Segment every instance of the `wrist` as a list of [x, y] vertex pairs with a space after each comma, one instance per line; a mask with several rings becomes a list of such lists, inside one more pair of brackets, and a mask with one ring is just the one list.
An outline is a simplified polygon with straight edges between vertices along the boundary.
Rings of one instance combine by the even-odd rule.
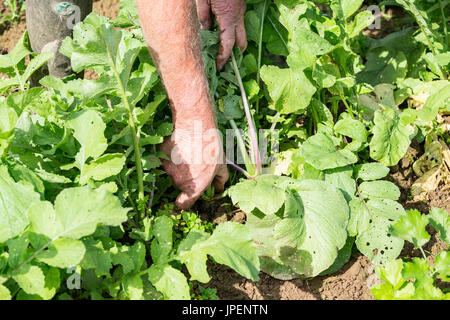
[[[215, 115], [213, 109], [211, 100], [208, 95], [205, 94], [197, 99], [193, 99], [190, 103], [185, 103], [188, 101], [175, 102], [174, 100], [172, 103], [172, 111], [174, 127], [176, 129], [182, 129], [190, 131], [194, 129], [194, 127], [198, 128], [201, 127], [203, 131], [216, 128]], [[192, 100], [192, 97], [187, 98]]]

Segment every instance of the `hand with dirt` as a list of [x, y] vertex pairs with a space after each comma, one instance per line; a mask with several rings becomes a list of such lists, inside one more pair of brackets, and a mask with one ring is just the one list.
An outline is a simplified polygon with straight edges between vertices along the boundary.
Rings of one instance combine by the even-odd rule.
[[170, 161], [163, 159], [163, 165], [167, 174], [171, 176], [175, 187], [182, 191], [176, 201], [177, 208], [186, 209], [190, 208], [208, 187], [213, 179], [213, 185], [216, 191], [220, 192], [224, 190], [224, 185], [228, 178], [228, 171], [225, 162], [222, 143], [214, 123], [207, 125], [207, 128], [201, 128], [209, 121], [194, 120], [194, 125], [178, 125], [171, 137], [164, 142], [160, 149], [170, 157]]
[[208, 29], [212, 27], [211, 11], [215, 16], [219, 26], [221, 43], [217, 60], [217, 69], [221, 70], [228, 60], [231, 55], [232, 49], [236, 44], [243, 52], [247, 46], [246, 29], [245, 31], [244, 19], [246, 8], [245, 0], [196, 0], [197, 6], [197, 11], [200, 22], [203, 29]]

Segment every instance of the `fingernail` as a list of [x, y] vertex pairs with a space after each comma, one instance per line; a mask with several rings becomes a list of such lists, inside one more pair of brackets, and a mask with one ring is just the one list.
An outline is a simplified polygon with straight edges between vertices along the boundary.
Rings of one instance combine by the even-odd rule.
[[183, 193], [182, 193], [177, 197], [176, 202], [176, 206], [181, 209], [185, 210], [189, 208], [190, 206], [190, 202], [191, 200], [187, 194]]

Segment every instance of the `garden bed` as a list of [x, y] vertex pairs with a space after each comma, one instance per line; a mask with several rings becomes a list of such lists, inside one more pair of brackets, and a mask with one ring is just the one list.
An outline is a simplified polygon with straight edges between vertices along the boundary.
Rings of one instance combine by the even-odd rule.
[[[339, 271], [331, 275], [315, 277], [311, 279], [299, 279], [284, 281], [276, 279], [261, 272], [259, 282], [254, 282], [241, 276], [227, 266], [209, 263], [208, 270], [212, 280], [207, 284], [202, 286], [208, 288], [216, 288], [218, 297], [222, 299], [241, 299], [260, 300], [264, 299], [303, 300], [332, 300], [339, 299], [362, 300], [372, 300], [373, 298], [369, 288], [380, 282], [375, 278], [375, 271], [369, 259], [354, 249], [350, 259]], [[412, 169], [412, 165], [424, 152], [424, 148], [423, 144], [412, 144], [409, 148], [406, 156], [396, 165], [391, 167], [387, 180], [393, 182], [400, 188], [401, 194], [399, 201], [406, 209], [416, 209], [423, 213], [428, 213], [432, 207], [438, 207], [450, 213], [450, 188], [442, 181], [434, 191], [429, 192], [426, 200], [418, 201], [411, 200], [410, 189], [417, 177]], [[209, 203], [205, 200], [200, 200], [193, 209], [202, 219], [215, 224], [227, 221], [234, 221], [242, 223], [246, 220], [246, 215], [236, 207], [231, 205], [231, 199], [225, 198], [228, 204], [227, 209], [219, 209], [220, 204]], [[19, 40], [25, 30], [25, 16], [18, 21], [0, 29], [0, 53], [5, 54], [11, 51]], [[107, 0], [94, 2], [94, 12], [112, 18], [117, 15], [119, 8], [119, 0]], [[430, 227], [431, 239], [424, 247], [425, 250], [431, 252], [435, 255], [442, 251], [448, 249], [444, 242], [438, 239], [437, 235]], [[400, 257], [420, 257], [421, 253], [410, 244], [406, 243]], [[5, 12], [6, 8], [0, 2], [0, 13]], [[378, 37], [384, 36], [374, 32], [369, 36]], [[194, 282], [194, 292], [199, 293], [196, 282]], [[447, 284], [439, 284], [440, 288], [448, 288]], [[448, 116], [443, 118], [448, 124], [449, 118]]]

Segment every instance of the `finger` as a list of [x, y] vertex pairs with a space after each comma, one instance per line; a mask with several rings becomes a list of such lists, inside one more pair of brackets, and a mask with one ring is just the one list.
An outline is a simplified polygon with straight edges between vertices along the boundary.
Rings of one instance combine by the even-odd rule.
[[235, 34], [236, 36], [235, 27], [231, 26], [226, 29], [222, 30], [221, 28], [220, 40], [220, 44], [218, 56], [216, 62], [217, 70], [220, 71], [224, 66], [227, 62], [231, 55], [235, 42]]
[[197, 12], [200, 24], [201, 24], [201, 28], [205, 30], [210, 29], [212, 25], [212, 21], [210, 11], [210, 0], [196, 0], [197, 6]]
[[200, 196], [202, 194], [194, 195], [190, 195], [184, 192], [183, 192], [181, 193], [180, 193], [176, 200], [175, 204], [179, 209], [186, 210], [192, 207], [197, 200]]
[[236, 44], [240, 49], [242, 52], [245, 51], [245, 50], [247, 46], [247, 38], [246, 34], [245, 25], [243, 19], [242, 20], [237, 26], [236, 29]]
[[224, 190], [225, 184], [229, 178], [229, 175], [228, 170], [226, 165], [221, 165], [214, 179], [213, 183], [215, 190], [221, 192]]

